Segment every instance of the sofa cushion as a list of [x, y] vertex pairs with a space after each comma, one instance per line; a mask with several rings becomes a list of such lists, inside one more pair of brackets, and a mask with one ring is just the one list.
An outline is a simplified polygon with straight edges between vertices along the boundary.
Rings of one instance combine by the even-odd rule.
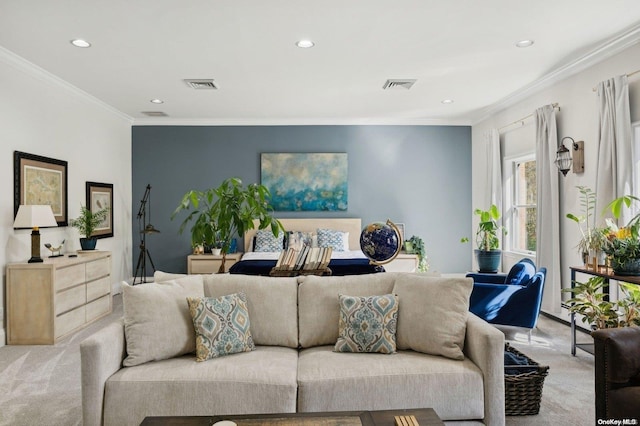
[[410, 349], [428, 354], [439, 355], [458, 360], [464, 359], [463, 351], [469, 305], [469, 300], [473, 285], [473, 280], [469, 278], [443, 278], [406, 274], [397, 278], [393, 291], [398, 297], [401, 308], [398, 315], [397, 345], [399, 349]]
[[395, 355], [342, 353], [334, 352], [332, 346], [322, 346], [301, 350], [298, 363], [298, 412], [406, 409], [418, 407], [432, 407], [442, 420], [484, 419], [484, 403], [483, 374], [471, 360], [456, 361], [443, 357], [424, 354], [411, 351], [398, 351]]
[[339, 335], [334, 350], [340, 352], [374, 353], [375, 352], [391, 354], [396, 352], [396, 331], [398, 307], [397, 295], [389, 294], [378, 296], [353, 296], [339, 295], [339, 302], [340, 308]]
[[282, 346], [294, 348], [298, 348], [298, 325], [297, 282], [295, 277], [274, 278], [270, 277], [229, 274], [213, 274], [204, 276], [204, 291], [206, 297], [218, 297], [234, 293], [242, 292], [246, 295], [249, 314], [251, 321], [251, 334], [256, 345], [265, 345]]
[[303, 276], [298, 277], [299, 284], [298, 289], [299, 319], [299, 342], [302, 347], [309, 347], [330, 344], [334, 346], [338, 338], [338, 328], [340, 313], [339, 304], [336, 302], [339, 294], [348, 294], [354, 296], [365, 296], [389, 294], [393, 288], [396, 274], [390, 273], [371, 274], [335, 277]]
[[255, 351], [235, 354], [210, 360], [206, 362], [194, 362], [193, 356], [184, 356], [122, 369], [113, 374], [107, 381], [105, 390], [104, 421], [105, 426], [139, 425], [146, 416], [192, 416], [235, 415], [251, 413], [290, 413], [296, 411], [297, 377], [297, 363], [298, 353], [295, 349], [279, 347], [257, 346]]
[[255, 349], [250, 330], [250, 319], [244, 293], [235, 293], [230, 295], [222, 296], [218, 298], [187, 298], [188, 303], [196, 334], [196, 361], [202, 361], [226, 355], [242, 352], [248, 352]]
[[153, 283], [131, 286], [126, 283], [122, 284], [123, 294], [124, 326], [125, 330], [127, 355], [123, 362], [123, 366], [132, 366], [154, 360], [160, 360], [195, 352], [195, 337], [194, 330], [186, 299], [188, 297], [204, 297], [202, 278], [199, 274], [174, 280], [167, 281], [161, 284]]

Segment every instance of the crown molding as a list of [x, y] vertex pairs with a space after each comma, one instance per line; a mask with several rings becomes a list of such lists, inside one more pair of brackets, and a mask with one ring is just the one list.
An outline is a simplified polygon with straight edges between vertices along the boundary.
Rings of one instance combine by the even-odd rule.
[[470, 120], [421, 119], [409, 119], [387, 118], [383, 117], [375, 118], [351, 118], [337, 117], [320, 119], [312, 118], [286, 119], [271, 118], [265, 119], [176, 119], [169, 117], [151, 117], [149, 118], [135, 118], [132, 125], [137, 126], [299, 126], [322, 125], [332, 126], [349, 125], [390, 125], [407, 126], [411, 125], [422, 126], [471, 126]]
[[130, 123], [133, 123], [133, 118], [84, 91], [42, 68], [30, 62], [4, 47], [0, 46], [0, 61], [16, 69], [37, 79], [71, 92], [76, 96], [82, 98]]
[[539, 91], [597, 64], [634, 45], [640, 42], [640, 23], [630, 28], [602, 43], [598, 45], [593, 49], [574, 60], [554, 70], [537, 80], [527, 85], [490, 106], [482, 110], [482, 114], [479, 118], [471, 120], [473, 126], [489, 118], [495, 114], [523, 100]]

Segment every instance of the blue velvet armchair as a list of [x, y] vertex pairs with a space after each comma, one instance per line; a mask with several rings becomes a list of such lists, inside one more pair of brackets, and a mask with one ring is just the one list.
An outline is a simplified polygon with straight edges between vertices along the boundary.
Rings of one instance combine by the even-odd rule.
[[537, 271], [534, 263], [528, 259], [522, 259], [513, 266], [508, 274], [496, 274], [474, 273], [466, 274], [473, 279], [474, 283], [470, 299], [470, 311], [490, 323], [494, 324], [520, 327], [532, 329], [536, 326], [541, 307], [544, 284], [546, 273], [546, 268], [541, 268]]

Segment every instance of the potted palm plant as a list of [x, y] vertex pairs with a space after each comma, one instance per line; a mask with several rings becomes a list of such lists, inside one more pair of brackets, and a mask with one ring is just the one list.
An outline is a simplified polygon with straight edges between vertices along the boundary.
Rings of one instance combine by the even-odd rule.
[[[501, 216], [497, 206], [492, 204], [488, 210], [475, 209], [474, 214], [478, 215], [480, 218], [476, 234], [476, 242], [477, 248], [475, 251], [478, 265], [480, 273], [496, 273], [499, 269], [501, 258], [500, 241], [499, 234], [506, 234], [505, 228], [498, 222]], [[468, 242], [468, 238], [463, 238], [461, 242]]]
[[222, 260], [219, 272], [224, 272], [226, 256], [235, 235], [244, 236], [246, 231], [253, 228], [255, 219], [259, 220], [259, 229], [270, 227], [274, 235], [278, 235], [279, 231], [284, 229], [280, 221], [272, 216], [272, 208], [269, 203], [270, 194], [268, 189], [264, 186], [259, 184], [251, 184], [245, 187], [239, 178], [227, 178], [218, 187], [202, 191], [191, 190], [186, 193], [171, 216], [172, 220], [184, 210], [193, 209], [183, 221], [178, 232], [182, 233], [188, 224], [193, 222], [191, 229], [191, 245], [205, 245], [221, 248]]
[[577, 248], [585, 265], [589, 264], [593, 258], [597, 258], [597, 266], [605, 266], [606, 256], [604, 252], [604, 248], [607, 243], [608, 227], [596, 227], [594, 213], [596, 201], [596, 193], [588, 187], [582, 186], [576, 186], [580, 193], [580, 204], [583, 210], [579, 216], [572, 213], [567, 213], [566, 217], [576, 223], [581, 234], [581, 238], [577, 245]]
[[70, 225], [75, 228], [77, 228], [80, 234], [84, 236], [80, 238], [80, 243], [82, 250], [94, 250], [97, 242], [97, 240], [93, 235], [98, 226], [106, 219], [110, 208], [106, 208], [93, 212], [88, 208], [81, 205], [81, 213], [79, 217], [70, 220]]

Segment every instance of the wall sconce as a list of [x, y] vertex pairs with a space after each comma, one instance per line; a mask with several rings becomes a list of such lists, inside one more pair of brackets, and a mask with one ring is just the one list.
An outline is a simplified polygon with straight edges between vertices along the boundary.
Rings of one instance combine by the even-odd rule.
[[[561, 140], [561, 144], [556, 154], [555, 164], [565, 177], [572, 165], [574, 173], [580, 173], [584, 172], [584, 141], [574, 141], [574, 139], [570, 137], [565, 137]], [[574, 152], [572, 157], [570, 150], [564, 146], [564, 139], [571, 139], [571, 147]]]

